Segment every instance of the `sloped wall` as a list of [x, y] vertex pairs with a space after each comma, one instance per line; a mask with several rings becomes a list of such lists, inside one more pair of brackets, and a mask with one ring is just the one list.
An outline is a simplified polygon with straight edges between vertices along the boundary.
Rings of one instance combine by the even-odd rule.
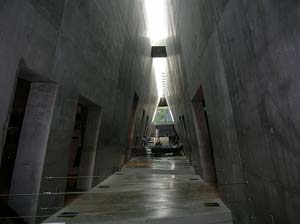
[[189, 144], [197, 148], [193, 149], [195, 155], [198, 147], [194, 136], [195, 132], [191, 102], [199, 87], [202, 86], [207, 105], [208, 116], [213, 144], [219, 188], [224, 200], [234, 213], [236, 223], [299, 223], [300, 197], [299, 191], [300, 171], [299, 132], [300, 128], [299, 113], [299, 68], [298, 63], [300, 56], [299, 40], [300, 30], [299, 2], [295, 0], [282, 1], [260, 0], [249, 1], [231, 0], [188, 0], [184, 1], [176, 0], [169, 0], [170, 23], [169, 38], [167, 46], [170, 71], [169, 76], [169, 101], [179, 125], [179, 116], [184, 115], [188, 125]]
[[[102, 109], [101, 125], [95, 164], [94, 175], [101, 176], [93, 182], [96, 183], [120, 168], [128, 142], [128, 131], [133, 98], [135, 93], [139, 96], [137, 119], [141, 119], [143, 110], [151, 122], [157, 100], [155, 79], [152, 68], [151, 49], [150, 42], [147, 37], [144, 4], [143, 0], [124, 0], [120, 1], [102, 0], [55, 0], [51, 1], [21, 0], [5, 0], [1, 2], [0, 17], [0, 100], [1, 104], [0, 113], [0, 153], [4, 144], [6, 128], [9, 117], [9, 112], [14, 93], [15, 82], [19, 71], [26, 71], [26, 76], [33, 81], [37, 79], [40, 81], [53, 82], [59, 85], [45, 160], [40, 161], [43, 167], [43, 176], [40, 185], [40, 192], [65, 192], [65, 180], [48, 180], [43, 177], [66, 175], [69, 147], [72, 137], [78, 97], [91, 101]], [[39, 207], [35, 198], [32, 205], [38, 214], [45, 215], [48, 211], [41, 209], [63, 206], [63, 196], [40, 197]], [[136, 133], [142, 132], [137, 128]]]

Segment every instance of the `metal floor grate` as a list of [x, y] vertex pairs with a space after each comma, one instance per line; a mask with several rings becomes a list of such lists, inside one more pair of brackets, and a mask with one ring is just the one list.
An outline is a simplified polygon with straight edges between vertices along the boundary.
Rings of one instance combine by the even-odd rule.
[[216, 202], [208, 202], [203, 204], [207, 207], [220, 207], [220, 204]]
[[58, 217], [63, 218], [73, 218], [79, 214], [78, 212], [65, 212], [61, 213]]
[[102, 189], [106, 189], [110, 187], [111, 186], [105, 185], [100, 185], [98, 188]]

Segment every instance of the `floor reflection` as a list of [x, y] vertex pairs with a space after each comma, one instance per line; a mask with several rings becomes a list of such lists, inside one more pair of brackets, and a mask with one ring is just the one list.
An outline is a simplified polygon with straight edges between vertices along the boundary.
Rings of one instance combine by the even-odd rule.
[[[121, 171], [122, 175], [116, 173], [87, 193], [81, 196], [56, 214], [48, 219], [45, 223], [69, 221], [70, 224], [70, 220], [59, 216], [64, 212], [79, 212], [76, 216], [72, 218], [71, 223], [91, 223], [110, 223], [113, 221], [117, 223], [163, 223], [163, 220], [189, 220], [182, 223], [199, 223], [199, 219], [206, 223], [213, 223], [216, 221], [224, 223], [232, 223], [231, 213], [222, 202], [219, 198], [216, 188], [205, 183], [199, 176], [195, 175], [195, 171], [184, 157], [165, 157], [161, 158], [136, 158], [130, 161]], [[216, 207], [207, 207], [204, 203], [216, 203], [221, 206]]]

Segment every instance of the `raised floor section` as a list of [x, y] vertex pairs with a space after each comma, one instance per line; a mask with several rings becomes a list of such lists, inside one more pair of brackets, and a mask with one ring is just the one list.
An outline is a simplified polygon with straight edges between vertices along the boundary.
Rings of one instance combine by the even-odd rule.
[[205, 183], [195, 172], [187, 160], [183, 157], [165, 157], [161, 158], [133, 158], [120, 172], [116, 173], [85, 194], [81, 196], [66, 207], [48, 219], [43, 223], [63, 223], [94, 224], [98, 223], [105, 224], [119, 223], [117, 224], [142, 223], [147, 223], [156, 224], [160, 223], [169, 224], [177, 224], [181, 223], [190, 224], [215, 224], [219, 223], [228, 224], [232, 224], [232, 216], [230, 211], [222, 202], [219, 198], [216, 188]]

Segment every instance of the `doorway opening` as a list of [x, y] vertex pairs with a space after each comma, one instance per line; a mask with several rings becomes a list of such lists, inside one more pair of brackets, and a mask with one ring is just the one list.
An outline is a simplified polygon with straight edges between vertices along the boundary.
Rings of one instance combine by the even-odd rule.
[[0, 172], [0, 189], [1, 193], [9, 193], [10, 188], [13, 174], [14, 166], [16, 159], [19, 140], [26, 108], [27, 103], [29, 95], [31, 84], [30, 82], [25, 80], [21, 78], [18, 78], [14, 97], [8, 126], [6, 136], [1, 165]]
[[217, 185], [217, 178], [215, 165], [213, 148], [210, 131], [208, 118], [206, 104], [205, 100], [202, 85], [197, 91], [192, 101], [194, 119], [196, 131], [199, 150], [203, 175], [205, 181]]
[[67, 192], [77, 191], [77, 178], [79, 174], [79, 170], [81, 157], [84, 141], [85, 132], [86, 128], [86, 124], [88, 112], [88, 108], [82, 104], [78, 103], [76, 115], [75, 122], [70, 149], [68, 170], [67, 177], [68, 175], [66, 191]]
[[149, 119], [149, 115], [147, 115], [145, 123], [145, 126], [143, 134], [145, 136], [149, 135], [148, 134], [148, 125]]
[[144, 125], [145, 115], [145, 110], [143, 110], [142, 118], [141, 121], [141, 125], [140, 132], [142, 136], [141, 137], [145, 136], [144, 135], [144, 129], [145, 125], [144, 127], [145, 123]]
[[124, 164], [126, 164], [130, 159], [131, 149], [133, 141], [134, 135], [135, 126], [136, 120], [136, 115], [138, 107], [139, 99], [138, 95], [135, 92], [133, 99], [133, 101], [131, 109], [129, 124], [128, 136], [128, 140], [127, 147], [125, 151], [124, 160]]
[[143, 108], [142, 118], [141, 119], [140, 127], [139, 127], [137, 135], [135, 141], [135, 148], [139, 147], [140, 145], [141, 143], [142, 145], [142, 140], [144, 136], [144, 130], [143, 132], [144, 127], [145, 111]]
[[[93, 177], [95, 160], [98, 142], [98, 138], [99, 134], [101, 117], [101, 108], [94, 104], [80, 98], [78, 103], [72, 139], [70, 147], [70, 151], [68, 164], [68, 168], [66, 188], [66, 192], [86, 191], [92, 188], [93, 182]], [[74, 195], [70, 195], [66, 194], [65, 199], [65, 204], [67, 204], [75, 198]]]
[[[12, 104], [9, 121], [6, 134], [5, 144], [3, 150], [2, 160], [0, 170], [0, 193], [9, 195], [10, 190], [11, 186], [14, 168], [16, 160], [21, 131], [22, 129], [24, 117], [29, 95], [31, 86], [31, 82], [18, 77], [16, 85], [15, 93]], [[0, 216], [16, 216], [17, 214], [12, 210], [8, 204], [9, 197], [0, 197]], [[26, 223], [20, 219], [17, 223]]]
[[185, 152], [188, 156], [190, 162], [192, 162], [192, 150], [190, 144], [190, 140], [188, 131], [186, 123], [185, 117], [183, 114], [181, 117], [183, 129], [185, 142]]

